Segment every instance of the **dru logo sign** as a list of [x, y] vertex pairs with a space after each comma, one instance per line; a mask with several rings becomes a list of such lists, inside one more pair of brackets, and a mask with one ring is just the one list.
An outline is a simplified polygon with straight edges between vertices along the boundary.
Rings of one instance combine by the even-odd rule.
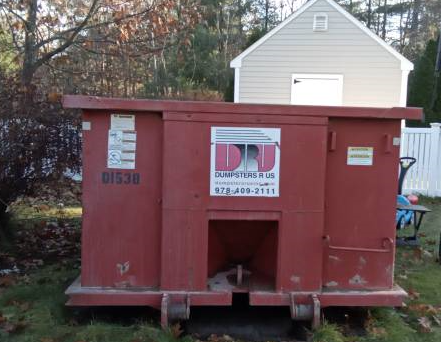
[[279, 197], [280, 136], [280, 128], [219, 127], [211, 127], [211, 156], [210, 179], [210, 196], [245, 196], [268, 197]]

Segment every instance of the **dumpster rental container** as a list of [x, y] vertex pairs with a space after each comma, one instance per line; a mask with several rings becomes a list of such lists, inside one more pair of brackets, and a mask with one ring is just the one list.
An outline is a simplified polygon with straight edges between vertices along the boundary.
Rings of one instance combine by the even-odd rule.
[[160, 309], [163, 325], [171, 319], [188, 319], [191, 306], [229, 306], [235, 293], [248, 293], [250, 306], [290, 306], [292, 319], [312, 319], [315, 324], [319, 323], [320, 308], [332, 306], [400, 306], [407, 293], [393, 283], [395, 240], [395, 212], [401, 119], [421, 119], [421, 109], [405, 108], [364, 108], [297, 106], [111, 99], [83, 96], [64, 96], [65, 108], [81, 108], [83, 112], [83, 216], [81, 277], [68, 288], [69, 306], [142, 305]]

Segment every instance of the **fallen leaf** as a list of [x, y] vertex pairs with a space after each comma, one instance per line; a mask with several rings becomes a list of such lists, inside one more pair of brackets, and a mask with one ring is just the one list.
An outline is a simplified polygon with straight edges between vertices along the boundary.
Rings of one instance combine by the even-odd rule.
[[6, 332], [10, 334], [18, 332], [22, 330], [26, 327], [26, 324], [23, 322], [11, 323], [13, 322], [7, 322], [3, 324], [2, 324], [1, 328]]
[[50, 338], [42, 338], [41, 337], [40, 342], [54, 342], [54, 339]]
[[420, 293], [411, 288], [408, 291], [409, 298], [412, 300], [415, 300], [419, 298], [420, 297]]
[[3, 276], [5, 277], [0, 277], [0, 287], [8, 287], [15, 284], [15, 280], [11, 277], [9, 276]]
[[28, 311], [31, 307], [31, 303], [27, 302], [24, 302], [19, 305], [19, 309], [23, 312]]
[[33, 207], [35, 211], [39, 212], [42, 211], [49, 211], [50, 209], [50, 207], [48, 205], [44, 204], [40, 204], [38, 205], [37, 205]]
[[439, 326], [441, 326], [441, 321], [439, 317], [435, 315], [433, 315], [432, 318], [435, 323]]
[[432, 253], [426, 250], [423, 250], [423, 256], [427, 258], [431, 258], [433, 257]]
[[171, 334], [172, 332], [173, 337], [178, 338], [183, 332], [179, 323], [175, 324], [170, 327]]
[[47, 94], [47, 98], [48, 102], [53, 103], [59, 102], [61, 100], [62, 94], [54, 92], [51, 92]]
[[429, 304], [428, 306], [427, 304], [427, 314], [437, 315], [435, 314], [437, 314], [439, 310], [434, 307], [434, 306]]
[[422, 248], [419, 247], [413, 250], [413, 255], [415, 259], [419, 260], [423, 259], [422, 258], [423, 251]]
[[412, 304], [408, 306], [408, 310], [416, 313], [420, 315], [435, 315], [437, 314], [439, 310], [437, 310], [434, 306], [429, 304]]
[[377, 337], [381, 337], [386, 335], [387, 333], [385, 328], [381, 327], [374, 327], [370, 328], [370, 333], [375, 336]]
[[418, 323], [419, 331], [424, 333], [428, 333], [432, 331], [431, 323], [429, 319], [429, 318], [425, 317], [422, 317], [418, 318]]

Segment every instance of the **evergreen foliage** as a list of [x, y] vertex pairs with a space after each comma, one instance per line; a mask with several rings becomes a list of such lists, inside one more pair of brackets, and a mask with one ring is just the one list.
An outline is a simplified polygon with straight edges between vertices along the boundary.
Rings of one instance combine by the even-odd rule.
[[437, 53], [438, 41], [430, 40], [427, 44], [423, 53], [415, 64], [415, 69], [410, 76], [409, 85], [408, 106], [419, 107], [424, 108], [425, 118], [424, 122], [409, 122], [409, 126], [427, 126], [432, 122], [441, 122], [441, 78], [438, 73], [435, 72]]

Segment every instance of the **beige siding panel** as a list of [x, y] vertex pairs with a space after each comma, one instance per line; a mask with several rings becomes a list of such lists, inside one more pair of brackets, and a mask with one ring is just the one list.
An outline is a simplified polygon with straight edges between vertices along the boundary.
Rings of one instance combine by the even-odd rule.
[[[344, 71], [341, 69], [344, 68], [348, 71], [359, 71], [361, 67], [359, 63], [352, 63], [348, 61], [347, 63], [341, 61], [335, 62], [332, 66], [332, 68], [317, 62], [313, 60], [302, 60], [292, 59], [291, 66], [283, 61], [276, 61], [277, 65], [272, 67], [271, 71], [266, 70], [261, 72], [262, 68], [267, 68], [267, 65], [263, 63], [257, 63], [251, 67], [248, 68], [246, 73], [243, 74], [248, 75], [256, 75], [256, 73], [269, 74], [280, 72], [285, 72], [287, 69], [298, 70], [298, 68], [292, 68], [292, 65], [294, 65], [302, 63], [302, 69], [309, 68], [311, 72], [315, 69], [336, 70]], [[376, 61], [375, 63], [371, 63], [366, 69], [378, 69], [384, 68], [389, 69], [394, 68], [395, 70], [396, 66], [392, 63], [384, 63], [380, 61]]]
[[[289, 104], [291, 95], [291, 78], [293, 73], [319, 73], [340, 74], [344, 75], [343, 104], [347, 106], [371, 106], [384, 107], [399, 106], [401, 83], [401, 62], [326, 2], [320, 0], [258, 47], [243, 59], [240, 75], [240, 102], [255, 103], [276, 103]], [[313, 17], [316, 12], [324, 12], [328, 14], [329, 28], [327, 32], [312, 32]]]

